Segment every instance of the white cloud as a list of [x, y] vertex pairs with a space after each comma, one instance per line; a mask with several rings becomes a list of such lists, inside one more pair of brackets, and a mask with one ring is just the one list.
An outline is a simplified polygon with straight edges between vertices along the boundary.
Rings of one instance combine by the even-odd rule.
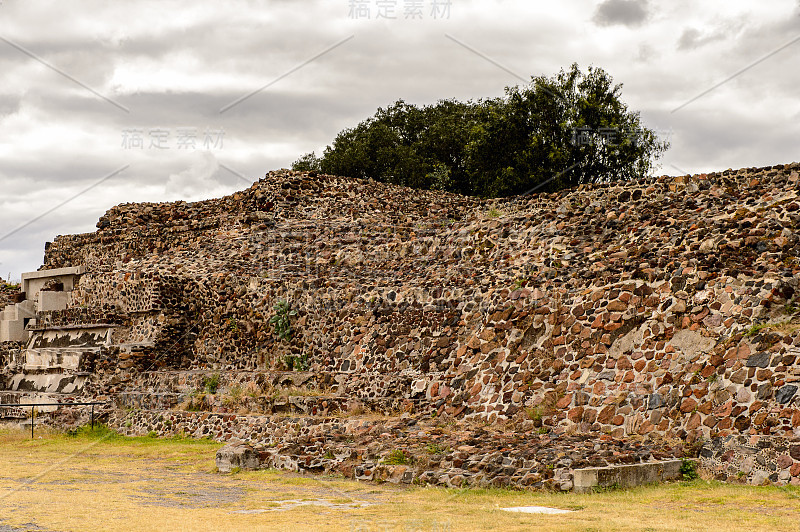
[[171, 174], [167, 180], [164, 192], [166, 197], [191, 201], [204, 198], [213, 197], [222, 191], [221, 183], [216, 177], [220, 169], [219, 163], [211, 152], [206, 151], [197, 153], [187, 156], [192, 159], [190, 165], [182, 171]]

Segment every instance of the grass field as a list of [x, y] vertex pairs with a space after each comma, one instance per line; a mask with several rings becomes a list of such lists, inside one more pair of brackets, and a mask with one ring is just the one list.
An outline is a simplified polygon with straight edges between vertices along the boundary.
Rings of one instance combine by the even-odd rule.
[[[302, 530], [389, 531], [528, 530], [800, 530], [800, 489], [788, 488], [734, 486], [700, 480], [620, 491], [609, 491], [584, 495], [503, 490], [462, 490], [370, 484], [329, 477], [304, 477], [276, 471], [241, 472], [223, 475], [215, 472], [214, 455], [220, 444], [208, 441], [123, 438], [102, 429], [73, 436], [40, 432], [33, 441], [24, 431], [0, 430], [0, 531], [37, 530]], [[500, 509], [511, 506], [546, 506], [575, 510], [563, 515], [511, 514]]]

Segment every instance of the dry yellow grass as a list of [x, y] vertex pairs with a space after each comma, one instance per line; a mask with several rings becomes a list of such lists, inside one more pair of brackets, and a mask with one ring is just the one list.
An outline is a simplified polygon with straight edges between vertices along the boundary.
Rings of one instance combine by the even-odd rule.
[[[45, 433], [32, 441], [21, 431], [2, 431], [0, 437], [0, 526], [21, 527], [33, 525], [50, 530], [316, 530], [386, 531], [531, 530], [797, 530], [800, 519], [800, 490], [793, 488], [759, 488], [698, 481], [584, 495], [500, 490], [458, 490], [420, 487], [405, 489], [396, 486], [358, 483], [337, 478], [308, 478], [275, 471], [261, 471], [222, 475], [215, 473], [214, 456], [219, 442], [107, 437], [101, 432], [74, 437]], [[573, 513], [553, 516], [507, 513], [500, 507], [532, 505], [574, 509]]]

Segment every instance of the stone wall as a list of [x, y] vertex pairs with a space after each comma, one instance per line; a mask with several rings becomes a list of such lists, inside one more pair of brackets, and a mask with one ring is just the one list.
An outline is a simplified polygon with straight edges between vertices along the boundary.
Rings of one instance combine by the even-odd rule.
[[800, 486], [800, 440], [796, 437], [780, 437], [753, 435], [732, 435], [711, 440], [705, 444], [700, 453], [700, 466], [717, 480], [736, 483], [746, 483], [754, 485], [776, 484], [781, 486], [786, 485]]
[[[10, 366], [16, 363], [19, 359], [20, 345], [15, 342], [2, 342], [0, 345], [0, 378], [4, 377], [4, 371]], [[0, 384], [2, 384], [1, 380]]]
[[[498, 200], [483, 200], [338, 177], [274, 171], [246, 190], [224, 198], [194, 203], [124, 204], [107, 211], [95, 233], [59, 237], [47, 247], [44, 269], [87, 265], [67, 309], [41, 317], [53, 327], [90, 322], [115, 324], [113, 346], [104, 352], [87, 393], [116, 399], [120, 405], [159, 415], [193, 406], [217, 415], [283, 414], [321, 416], [350, 412], [356, 400], [364, 412], [377, 415], [444, 416], [462, 421], [504, 425], [530, 422], [548, 433], [595, 438], [698, 441], [737, 435], [791, 436], [800, 427], [798, 278], [799, 163], [689, 176], [648, 178], [619, 185], [583, 185], [567, 191]], [[278, 301], [288, 301], [294, 311], [291, 340], [279, 340], [271, 323]], [[281, 379], [292, 368], [312, 374], [311, 393], [292, 399]], [[250, 401], [226, 402], [236, 389], [267, 381], [278, 396], [258, 387]], [[219, 391], [195, 402], [205, 379], [219, 375]]]
[[6, 306], [11, 304], [15, 302], [15, 298], [19, 292], [19, 287], [16, 285], [11, 285], [6, 281], [0, 278], [0, 310], [4, 309]]
[[[791, 379], [790, 363], [761, 368], [742, 378], [749, 356], [767, 352], [791, 358], [796, 334], [745, 335], [755, 322], [786, 319], [796, 285], [794, 275], [796, 171], [793, 166], [715, 174], [681, 182], [662, 178], [621, 187], [582, 187], [572, 192], [487, 204], [446, 194], [421, 208], [431, 192], [407, 191], [354, 180], [276, 175], [233, 197], [184, 206], [187, 216], [177, 216], [179, 206], [122, 206], [111, 210], [97, 233], [83, 238], [92, 244], [70, 248], [88, 263], [93, 255], [149, 276], [170, 270], [183, 286], [180, 296], [163, 308], [177, 308], [165, 346], [189, 329], [196, 331], [193, 343], [177, 358], [183, 367], [250, 370], [278, 369], [286, 355], [308, 354], [312, 370], [340, 372], [343, 391], [376, 397], [386, 395], [402, 375], [408, 388], [401, 393], [443, 400], [453, 414], [507, 419], [526, 406], [556, 411], [550, 423], [626, 433], [654, 430], [679, 434], [687, 429], [708, 435], [716, 428], [712, 409], [702, 403], [709, 393], [731, 397], [731, 410], [754, 405], [761, 386]], [[290, 300], [299, 313], [291, 345], [276, 341], [268, 322], [277, 299]], [[217, 215], [213, 237], [185, 222]], [[107, 247], [96, 246], [121, 225], [136, 228], [127, 239], [112, 238]], [[409, 209], [386, 211], [402, 192]], [[156, 238], [158, 221], [173, 231]], [[48, 250], [49, 262], [69, 239]], [[324, 223], [314, 221], [320, 210], [329, 214]], [[261, 211], [247, 212], [259, 200]], [[347, 215], [336, 219], [334, 206]]]
[[161, 298], [159, 278], [152, 275], [146, 275], [139, 272], [117, 271], [112, 275], [103, 275], [89, 274], [82, 277], [78, 288], [72, 292], [72, 307], [86, 307], [101, 301], [108, 305], [112, 305], [121, 313], [143, 313], [161, 310]]

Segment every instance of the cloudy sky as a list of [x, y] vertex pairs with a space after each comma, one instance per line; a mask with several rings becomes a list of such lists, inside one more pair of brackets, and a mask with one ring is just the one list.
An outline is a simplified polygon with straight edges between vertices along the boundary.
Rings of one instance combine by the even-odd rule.
[[109, 208], [122, 202], [194, 200], [220, 196], [246, 187], [272, 169], [287, 167], [303, 153], [322, 150], [340, 132], [398, 99], [422, 105], [442, 98], [475, 99], [502, 95], [504, 88], [543, 74], [550, 76], [573, 63], [602, 67], [624, 86], [621, 96], [631, 109], [640, 111], [646, 125], [669, 137], [672, 146], [662, 159], [660, 172], [672, 175], [797, 161], [800, 126], [800, 4], [799, 0], [741, 1], [568, 0], [558, 3], [530, 0], [295, 0], [207, 2], [180, 1], [0, 0], [0, 278], [14, 278], [41, 265], [44, 243], [58, 235], [92, 231], [98, 218]]

